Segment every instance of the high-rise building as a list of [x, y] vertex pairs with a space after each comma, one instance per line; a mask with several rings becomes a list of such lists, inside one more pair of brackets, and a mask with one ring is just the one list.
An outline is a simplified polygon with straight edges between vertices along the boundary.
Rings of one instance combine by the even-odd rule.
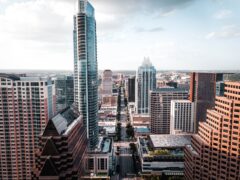
[[84, 123], [87, 129], [87, 134], [89, 141], [89, 148], [92, 149], [97, 145], [98, 141], [98, 76], [97, 53], [96, 25], [94, 7], [86, 0], [77, 0], [77, 11], [74, 17], [74, 28], [73, 32], [74, 38], [74, 101], [79, 109], [83, 116]]
[[193, 133], [194, 131], [194, 103], [188, 100], [172, 100], [171, 103], [171, 110], [170, 129], [170, 134], [189, 133]]
[[19, 179], [31, 179], [31, 169], [35, 163], [34, 159], [35, 157], [34, 151], [38, 146], [39, 135], [44, 129], [49, 119], [55, 112], [55, 86], [51, 80], [37, 77], [20, 77], [15, 75], [5, 74], [0, 74], [0, 150], [0, 180]]
[[188, 97], [188, 92], [180, 89], [170, 88], [162, 88], [151, 92], [150, 95], [150, 115], [151, 129], [151, 133], [156, 134], [169, 134], [170, 132], [170, 124], [171, 100], [186, 100]]
[[135, 84], [136, 78], [134, 75], [132, 78], [131, 76], [128, 80], [128, 101], [131, 102], [135, 102]]
[[138, 68], [136, 80], [136, 89], [135, 97], [137, 112], [139, 114], [148, 114], [149, 112], [149, 92], [156, 89], [156, 71], [155, 67], [151, 63], [149, 58], [144, 58], [144, 60], [141, 66]]
[[191, 145], [187, 145], [185, 149], [185, 179], [188, 180], [208, 179], [215, 180], [223, 179], [228, 180], [239, 180], [240, 178], [240, 132], [240, 82], [225, 82], [225, 90], [224, 97], [217, 96], [215, 102], [215, 108], [207, 110], [206, 122], [200, 122], [199, 125], [198, 134], [193, 135]]
[[198, 129], [198, 122], [203, 121], [206, 119], [206, 113], [207, 109], [212, 108], [214, 107], [214, 103], [216, 90], [216, 81], [217, 75], [213, 73], [193, 73], [191, 74], [190, 91], [190, 95], [189, 99], [190, 101], [195, 103], [194, 122], [195, 125], [194, 130], [196, 133]]
[[36, 180], [45, 179], [49, 180], [64, 179], [80, 179], [84, 172], [85, 161], [86, 157], [87, 145], [87, 137], [86, 128], [83, 123], [82, 117], [78, 110], [75, 106], [69, 106], [61, 111], [49, 120], [45, 129], [41, 134], [39, 140], [39, 146], [36, 150], [36, 160], [35, 158], [36, 165], [32, 171], [32, 180]]
[[101, 93], [103, 96], [106, 95], [111, 95], [112, 93], [113, 84], [112, 77], [112, 71], [110, 70], [105, 70], [102, 75], [102, 80], [101, 89]]
[[73, 76], [59, 76], [55, 78], [56, 96], [56, 110], [57, 112], [73, 104], [74, 100], [74, 93], [73, 86], [74, 88], [73, 81]]

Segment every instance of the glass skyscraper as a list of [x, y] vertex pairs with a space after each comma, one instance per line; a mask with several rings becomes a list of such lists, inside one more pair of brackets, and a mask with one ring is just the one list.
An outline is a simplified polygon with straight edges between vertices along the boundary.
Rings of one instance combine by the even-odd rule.
[[86, 0], [77, 0], [77, 6], [76, 13], [74, 17], [74, 29], [73, 33], [74, 39], [74, 100], [80, 112], [83, 116], [84, 123], [87, 129], [87, 135], [89, 142], [89, 148], [94, 149], [98, 142], [98, 76], [97, 55], [96, 24], [94, 10], [93, 6]]
[[151, 90], [155, 90], [156, 88], [156, 71], [155, 67], [151, 63], [149, 58], [144, 58], [144, 60], [142, 64], [138, 69], [137, 73], [136, 88], [135, 99], [137, 111], [137, 113], [142, 114], [148, 114], [149, 112], [149, 94]]

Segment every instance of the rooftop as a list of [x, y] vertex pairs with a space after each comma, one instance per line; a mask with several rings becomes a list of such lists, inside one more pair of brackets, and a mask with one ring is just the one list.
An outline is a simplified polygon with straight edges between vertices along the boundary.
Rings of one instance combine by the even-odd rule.
[[47, 136], [51, 134], [54, 135], [64, 135], [68, 134], [69, 131], [79, 122], [80, 114], [78, 110], [75, 106], [74, 107], [73, 105], [66, 108], [59, 112], [54, 116], [50, 119], [43, 133], [43, 135], [45, 135]]
[[186, 90], [181, 88], [168, 87], [166, 88], [159, 88], [153, 91], [154, 92], [188, 92]]
[[153, 148], [172, 148], [183, 147], [188, 144], [191, 144], [191, 135], [150, 135], [151, 144], [153, 145]]
[[99, 142], [97, 147], [94, 151], [88, 152], [90, 153], [94, 153], [92, 154], [97, 153], [108, 153], [112, 151], [112, 138], [104, 137], [99, 137]]
[[150, 133], [150, 131], [148, 127], [144, 126], [138, 126], [140, 127], [136, 127], [135, 130], [137, 133]]

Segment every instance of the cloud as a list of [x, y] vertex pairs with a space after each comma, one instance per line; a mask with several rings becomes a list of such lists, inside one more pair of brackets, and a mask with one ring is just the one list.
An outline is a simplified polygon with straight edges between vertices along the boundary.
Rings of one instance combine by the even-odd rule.
[[136, 28], [135, 31], [139, 33], [148, 32], [159, 32], [164, 30], [164, 28], [160, 27], [146, 28], [142, 28], [141, 26], [140, 28]]
[[49, 2], [45, 0], [38, 0], [36, 1], [31, 1], [16, 3], [12, 5], [7, 7], [4, 13], [0, 15], [0, 21], [1, 27], [0, 32], [12, 36], [16, 39], [33, 40], [31, 41], [51, 42], [55, 43], [67, 41], [65, 40], [69, 38], [67, 33], [71, 33], [70, 29], [72, 26], [72, 15], [66, 16], [67, 12], [71, 12], [71, 6], [65, 4], [67, 3], [60, 3], [56, 4], [52, 2]]
[[208, 34], [207, 33], [206, 39], [220, 38], [224, 39], [225, 38], [239, 38], [240, 36], [240, 27], [235, 25], [228, 25], [230, 26], [225, 26], [220, 29], [219, 31], [215, 31], [211, 32]]
[[[98, 27], [99, 30], [107, 31], [115, 29], [120, 29], [124, 28], [123, 24], [126, 24], [137, 16], [141, 15], [149, 17], [163, 17], [171, 15], [177, 10], [184, 8], [192, 4], [195, 0], [89, 0], [90, 3], [92, 3], [96, 11], [96, 15]], [[66, 2], [72, 5], [75, 0], [51, 0], [49, 1], [62, 2]]]
[[214, 16], [215, 19], [224, 19], [228, 18], [232, 16], [232, 11], [225, 9], [223, 10], [222, 10], [216, 13]]

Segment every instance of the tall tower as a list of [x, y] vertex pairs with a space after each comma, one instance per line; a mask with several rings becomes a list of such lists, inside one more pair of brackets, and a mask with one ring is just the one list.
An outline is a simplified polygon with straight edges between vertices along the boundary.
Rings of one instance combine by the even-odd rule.
[[9, 74], [0, 74], [0, 140], [1, 138], [0, 147], [0, 180], [19, 179], [31, 180], [31, 168], [35, 166], [35, 150], [38, 146], [39, 142], [39, 135], [45, 128], [49, 118], [52, 117], [55, 112], [55, 86], [51, 80], [47, 78], [31, 77], [21, 77]]
[[207, 109], [206, 122], [200, 122], [199, 125], [198, 134], [193, 135], [191, 145], [187, 145], [185, 149], [185, 180], [212, 179], [210, 180], [217, 179], [216, 180], [220, 179], [235, 180], [240, 179], [240, 158], [239, 160], [240, 154], [240, 82], [226, 82], [224, 96], [217, 96], [215, 100], [215, 105], [214, 109]]
[[187, 99], [188, 95], [187, 91], [181, 90], [183, 89], [167, 88], [160, 88], [150, 93], [150, 113], [151, 129], [151, 133], [156, 134], [169, 134], [170, 132], [170, 124], [171, 100], [182, 100]]
[[136, 103], [137, 113], [142, 114], [148, 114], [149, 112], [149, 94], [151, 90], [155, 90], [156, 88], [156, 71], [155, 67], [151, 63], [149, 58], [144, 58], [144, 60], [141, 66], [139, 67], [137, 72], [136, 89], [135, 99]]
[[192, 73], [191, 76], [190, 92], [190, 96], [189, 100], [194, 103], [195, 107], [194, 118], [194, 125], [195, 123], [194, 131], [197, 132], [198, 130], [198, 125], [200, 121], [204, 121], [206, 118], [206, 113], [207, 109], [212, 108], [214, 107], [214, 103], [216, 90], [216, 74], [214, 73]]
[[93, 150], [98, 142], [98, 79], [97, 53], [97, 49], [96, 45], [97, 43], [96, 34], [96, 24], [94, 10], [93, 6], [86, 0], [77, 0], [77, 6], [76, 13], [74, 16], [74, 28], [73, 32], [74, 44], [74, 100], [79, 110], [83, 117], [84, 123], [87, 129], [87, 136], [89, 140], [89, 148]]

